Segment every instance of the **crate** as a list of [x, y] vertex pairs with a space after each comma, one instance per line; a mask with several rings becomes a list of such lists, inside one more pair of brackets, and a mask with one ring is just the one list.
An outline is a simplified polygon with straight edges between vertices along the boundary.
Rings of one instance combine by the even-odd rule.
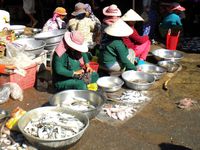
[[10, 82], [12, 82], [16, 83], [23, 89], [25, 89], [33, 87], [35, 83], [36, 79], [36, 74], [37, 66], [38, 65], [34, 64], [30, 66], [25, 68], [26, 72], [26, 75], [25, 76], [21, 76], [21, 75], [15, 73], [7, 75], [3, 74], [0, 74], [0, 85]]

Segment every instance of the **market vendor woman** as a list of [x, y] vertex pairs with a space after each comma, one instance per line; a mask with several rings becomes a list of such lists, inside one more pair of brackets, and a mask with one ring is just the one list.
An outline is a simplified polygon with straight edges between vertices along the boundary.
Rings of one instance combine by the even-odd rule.
[[[96, 82], [98, 78], [98, 74], [92, 70], [92, 69], [89, 64], [89, 60], [87, 56], [88, 48], [86, 44], [84, 43], [84, 39], [81, 33], [77, 31], [72, 31], [74, 32], [66, 32], [63, 39], [55, 50], [52, 61], [52, 69], [53, 83], [55, 87], [58, 91], [60, 91], [68, 89], [73, 89], [86, 90], [87, 88], [87, 84], [90, 83], [94, 83]], [[88, 80], [85, 79], [88, 78]]]
[[105, 28], [104, 32], [105, 30], [106, 35], [103, 37], [101, 45], [100, 50], [99, 62], [102, 68], [106, 68], [104, 69], [110, 71], [116, 72], [114, 71], [132, 70], [136, 70], [136, 67], [134, 63], [135, 55], [133, 50], [129, 50], [124, 44], [122, 40], [122, 37], [126, 37], [132, 34], [134, 32], [133, 31], [123, 20], [119, 19], [114, 23]]

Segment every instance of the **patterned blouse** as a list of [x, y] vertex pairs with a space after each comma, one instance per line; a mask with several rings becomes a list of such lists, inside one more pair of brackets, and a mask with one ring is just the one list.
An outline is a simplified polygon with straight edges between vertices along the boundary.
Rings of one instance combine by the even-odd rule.
[[51, 18], [47, 21], [43, 27], [43, 32], [45, 32], [58, 29], [65, 29], [66, 28], [66, 24], [63, 20], [58, 17], [55, 19], [55, 21]]

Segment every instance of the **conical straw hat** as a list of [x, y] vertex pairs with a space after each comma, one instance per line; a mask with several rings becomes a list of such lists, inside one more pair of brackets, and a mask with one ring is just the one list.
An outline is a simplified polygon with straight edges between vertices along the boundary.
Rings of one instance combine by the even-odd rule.
[[122, 20], [127, 21], [144, 21], [144, 19], [132, 9], [131, 9], [125, 13], [121, 18]]
[[133, 29], [129, 27], [130, 26], [121, 19], [118, 19], [116, 22], [106, 27], [104, 30], [107, 34], [112, 36], [119, 37], [125, 37], [131, 35], [133, 33]]

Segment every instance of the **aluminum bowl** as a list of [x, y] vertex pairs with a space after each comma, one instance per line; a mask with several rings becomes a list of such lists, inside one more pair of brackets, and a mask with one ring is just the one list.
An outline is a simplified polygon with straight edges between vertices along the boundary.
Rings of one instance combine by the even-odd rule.
[[183, 57], [183, 54], [182, 53], [177, 51], [177, 50], [160, 49], [155, 49], [157, 50], [153, 50], [152, 53], [156, 60], [160, 61], [163, 60], [180, 61]]
[[95, 108], [96, 109], [91, 109], [87, 111], [80, 111], [83, 113], [87, 115], [89, 119], [91, 119], [93, 118], [100, 112], [101, 108], [105, 101], [105, 98], [101, 95], [96, 92], [87, 90], [66, 90], [61, 92], [60, 92], [52, 96], [49, 100], [50, 105], [57, 106], [66, 107], [62, 104], [66, 101], [73, 98], [74, 97], [78, 97], [83, 98], [89, 101], [89, 103], [93, 105]]
[[178, 71], [178, 69], [180, 66], [181, 65], [176, 62], [167, 60], [163, 60], [165, 61], [160, 61], [159, 60], [158, 65], [166, 69], [168, 73], [169, 72], [175, 72], [177, 69]]
[[10, 25], [10, 30], [14, 30], [15, 34], [20, 34], [24, 32], [25, 26], [23, 25]]
[[166, 72], [166, 69], [162, 67], [152, 64], [145, 64], [137, 66], [137, 68], [138, 70], [146, 73], [151, 74], [155, 77], [155, 80], [159, 80]]
[[45, 50], [52, 50], [56, 48], [59, 43], [60, 42], [57, 43], [49, 44], [44, 47]]
[[[31, 110], [19, 119], [18, 124], [19, 129], [25, 137], [31, 144], [39, 149], [43, 150], [47, 149], [52, 148], [56, 149], [63, 148], [67, 147], [76, 142], [80, 139], [85, 131], [89, 125], [89, 121], [88, 117], [84, 114], [79, 112], [64, 108], [60, 107], [50, 106], [46, 107], [42, 107]], [[46, 112], [52, 112], [52, 111], [65, 113], [68, 114], [75, 116], [78, 119], [83, 123], [85, 124], [85, 127], [79, 132], [73, 136], [66, 138], [62, 139], [58, 139], [54, 140], [50, 139], [47, 140], [36, 137], [33, 136], [25, 132], [24, 129], [28, 123], [32, 120], [36, 119], [40, 115]]]
[[[150, 88], [153, 84], [155, 81], [155, 79], [153, 75], [145, 73], [146, 72], [142, 72], [130, 70], [131, 71], [126, 71], [122, 73], [122, 77], [125, 82], [126, 86], [132, 89], [141, 91], [142, 90], [146, 90]], [[146, 82], [147, 83], [142, 83], [132, 82], [137, 80], [145, 80]]]
[[36, 55], [40, 55], [44, 50], [44, 48], [46, 44], [44, 41], [40, 40], [36, 40], [33, 38], [20, 38], [20, 39], [13, 41], [13, 44], [17, 47], [21, 47], [25, 45], [26, 45], [25, 50], [25, 52], [32, 53]]
[[43, 40], [45, 41], [47, 45], [60, 42], [62, 39], [64, 35], [64, 33], [68, 30], [62, 29], [58, 30], [54, 30], [46, 32], [42, 32], [35, 35], [34, 38], [37, 40]]
[[105, 76], [100, 78], [97, 80], [97, 85], [103, 89], [103, 91], [108, 92], [115, 92], [119, 90], [122, 86], [124, 83], [125, 82], [118, 77], [114, 76]]

